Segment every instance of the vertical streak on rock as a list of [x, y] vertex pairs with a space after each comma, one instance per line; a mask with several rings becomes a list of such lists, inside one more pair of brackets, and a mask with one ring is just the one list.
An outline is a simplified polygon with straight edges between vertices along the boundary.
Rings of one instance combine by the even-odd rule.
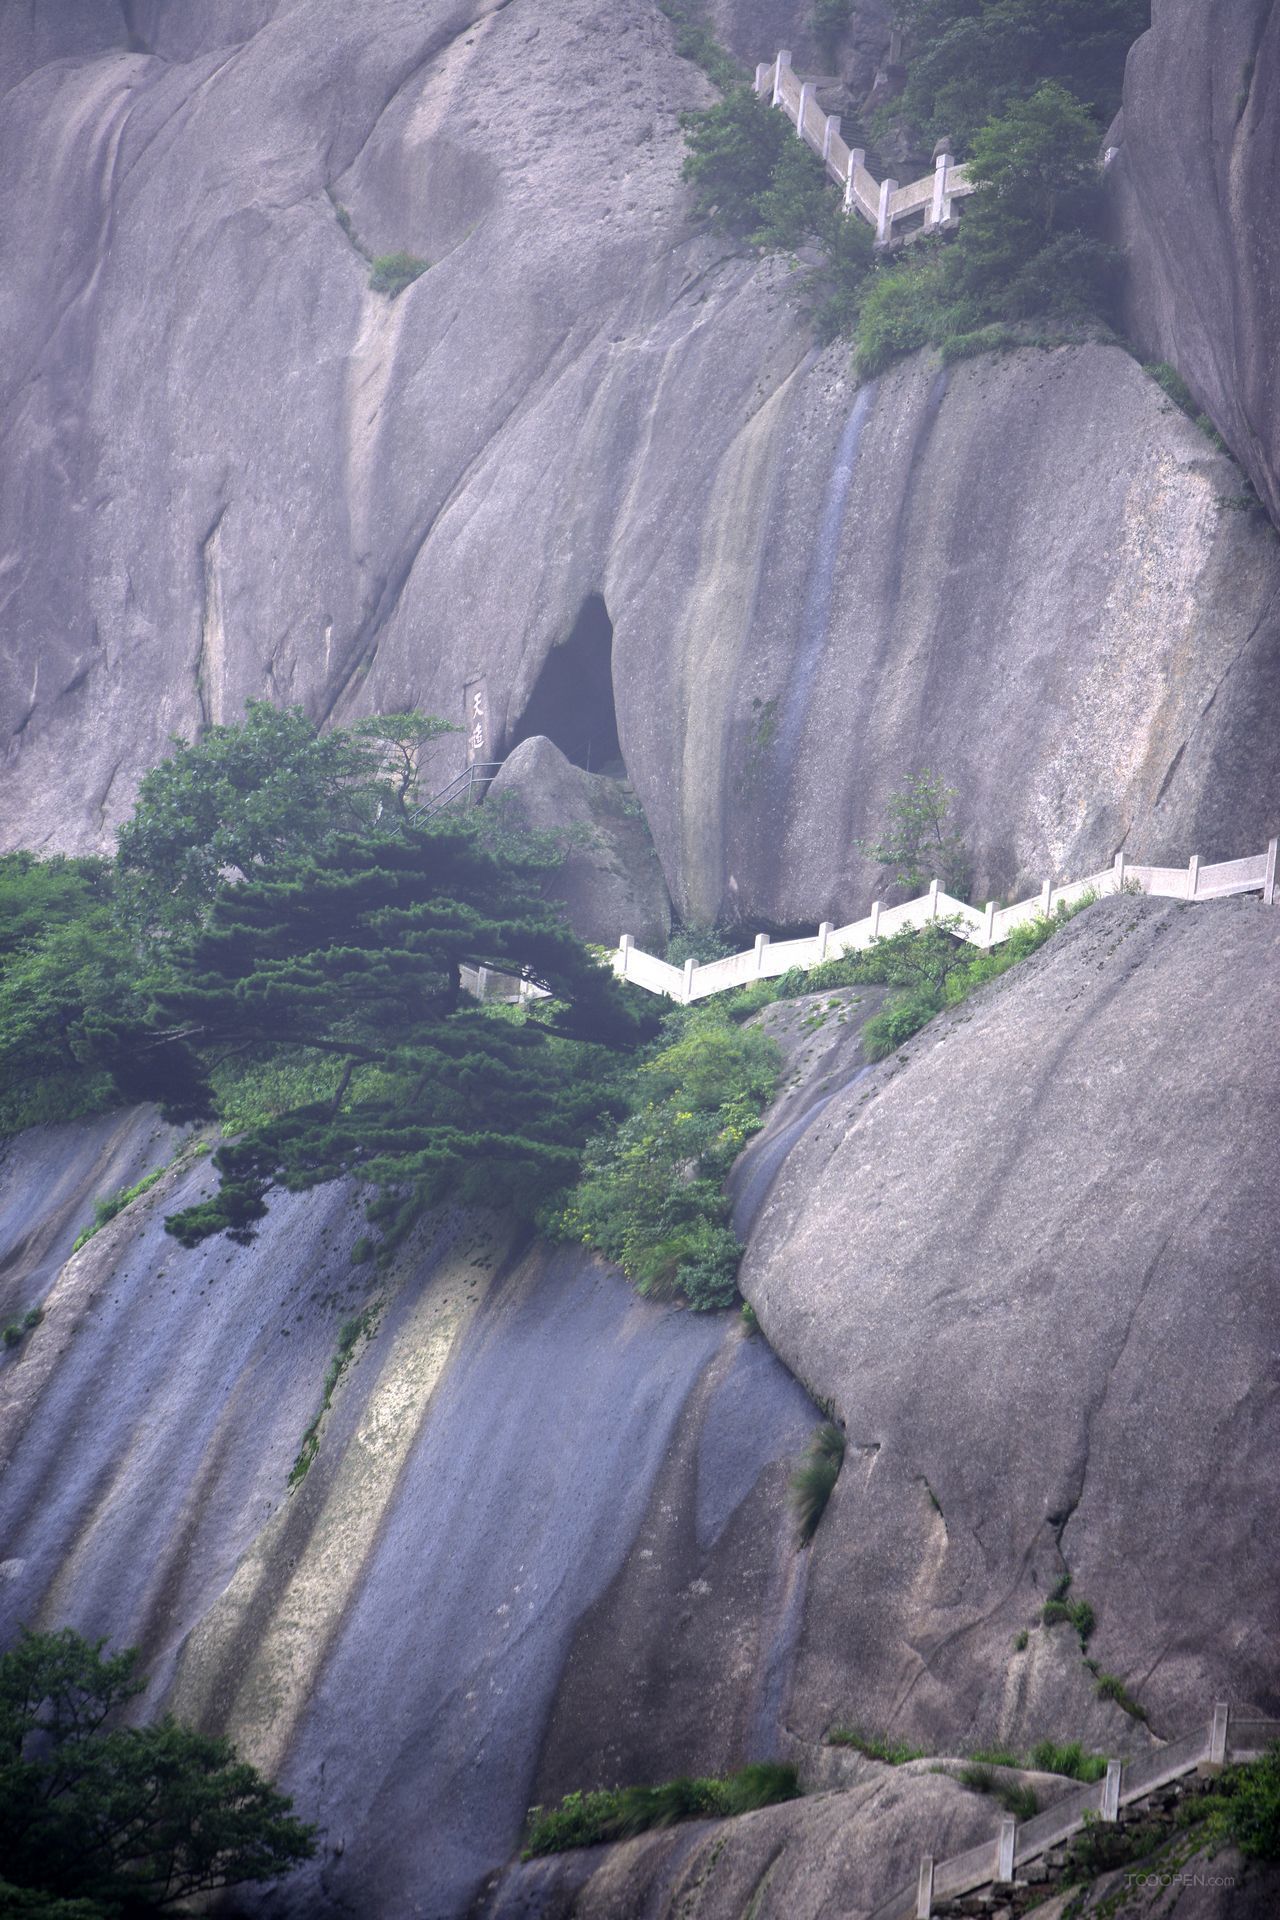
[[201, 610], [200, 643], [196, 666], [195, 683], [201, 730], [222, 723], [226, 663], [226, 646], [221, 569], [221, 531], [226, 509], [223, 505], [201, 545]]
[[[234, 1691], [225, 1727], [245, 1757], [269, 1773], [279, 1772], [296, 1724], [318, 1684], [333, 1636], [338, 1632], [407, 1457], [456, 1341], [469, 1323], [502, 1259], [499, 1248], [483, 1271], [469, 1261], [469, 1243], [441, 1265], [403, 1323], [337, 1469], [301, 1556], [280, 1568], [276, 1542], [288, 1523], [291, 1503], [278, 1512], [241, 1563], [222, 1596], [189, 1640], [170, 1704], [181, 1717], [207, 1720], [214, 1700], [228, 1684]], [[242, 1668], [242, 1629], [266, 1598], [270, 1615], [252, 1639], [250, 1656]]]
[[684, 723], [679, 764], [683, 881], [681, 907], [686, 916], [713, 920], [721, 905], [724, 834], [724, 755], [738, 662], [750, 631], [764, 555], [747, 532], [767, 527], [766, 506], [780, 419], [791, 384], [790, 376], [750, 419], [732, 443], [720, 465], [707, 514], [696, 579], [684, 633], [680, 688], [674, 692], [673, 707]]

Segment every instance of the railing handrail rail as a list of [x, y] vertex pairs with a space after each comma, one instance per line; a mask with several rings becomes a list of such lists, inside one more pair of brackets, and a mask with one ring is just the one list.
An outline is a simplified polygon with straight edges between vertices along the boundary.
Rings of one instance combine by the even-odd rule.
[[823, 113], [816, 105], [814, 82], [802, 80], [792, 69], [790, 50], [780, 50], [773, 62], [757, 65], [754, 84], [757, 95], [765, 96], [795, 124], [798, 136], [819, 156], [826, 171], [843, 190], [846, 214], [855, 211], [877, 229], [877, 244], [892, 246], [894, 221], [915, 212], [924, 212], [924, 231], [933, 231], [951, 223], [951, 203], [976, 191], [965, 169], [947, 152], [936, 157], [934, 172], [901, 186], [896, 180], [876, 181], [865, 167], [865, 150], [849, 148], [840, 135], [840, 117]]
[[[1234, 1747], [1230, 1735], [1230, 1705], [1217, 1702], [1207, 1726], [1198, 1733], [1167, 1744], [1170, 1749], [1193, 1743], [1171, 1767], [1125, 1788], [1125, 1768], [1134, 1761], [1110, 1760], [1104, 1780], [1088, 1784], [1033, 1819], [1041, 1827], [1031, 1847], [1019, 1848], [1019, 1828], [1033, 1824], [1006, 1818], [993, 1838], [940, 1861], [924, 1855], [916, 1880], [900, 1887], [872, 1913], [872, 1920], [930, 1920], [934, 1897], [954, 1899], [998, 1881], [1013, 1880], [1015, 1870], [1084, 1830], [1087, 1815], [1114, 1822], [1121, 1806], [1132, 1805], [1205, 1764], [1220, 1766], [1231, 1760], [1256, 1759], [1273, 1740], [1280, 1739], [1280, 1721], [1253, 1715], [1240, 1715], [1251, 1727], [1250, 1741]], [[1048, 1814], [1061, 1816], [1044, 1827]], [[1148, 1759], [1155, 1759], [1163, 1749], [1157, 1748]]]
[[1197, 903], [1260, 891], [1267, 905], [1275, 904], [1278, 839], [1274, 836], [1262, 853], [1205, 865], [1197, 854], [1182, 868], [1131, 862], [1122, 852], [1111, 867], [1061, 886], [1048, 879], [1038, 895], [1000, 909], [990, 901], [982, 911], [947, 894], [935, 879], [927, 893], [890, 908], [875, 900], [867, 917], [838, 929], [824, 921], [814, 936], [772, 943], [766, 934], [757, 935], [753, 947], [700, 965], [691, 960], [679, 967], [637, 948], [630, 934], [623, 934], [610, 961], [620, 978], [684, 1004], [788, 971], [794, 966], [808, 968], [868, 947], [889, 934], [942, 919], [959, 921], [951, 929], [957, 937], [985, 951], [1004, 942], [1017, 927], [1051, 915], [1058, 904], [1072, 905], [1091, 891], [1100, 896], [1136, 889], [1148, 895]]

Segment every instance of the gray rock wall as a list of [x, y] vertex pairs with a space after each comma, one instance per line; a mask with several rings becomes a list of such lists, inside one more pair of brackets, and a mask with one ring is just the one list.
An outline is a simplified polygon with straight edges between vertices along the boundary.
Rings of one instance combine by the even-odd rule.
[[[1275, 598], [1280, 557], [1239, 502], [1240, 477], [1114, 348], [968, 362], [943, 387], [932, 364], [908, 366], [856, 396], [843, 347], [814, 353], [801, 268], [752, 256], [689, 224], [677, 114], [713, 97], [650, 0], [571, 0], [551, 13], [482, 4], [253, 0], [201, 14], [155, 0], [109, 34], [92, 11], [17, 29], [0, 150], [2, 245], [25, 266], [0, 289], [7, 484], [0, 507], [3, 844], [101, 845], [167, 741], [264, 694], [335, 719], [415, 703], [460, 719], [465, 683], [486, 677], [493, 752], [515, 737], [548, 655], [597, 593], [611, 616], [618, 736], [679, 912], [785, 924], [864, 911], [878, 877], [855, 848], [905, 774], [929, 764], [959, 787], [983, 891], [1133, 853], [1212, 856], [1259, 846], [1274, 807]], [[328, 192], [372, 250], [413, 249], [434, 265], [393, 303], [373, 293]]]
[[[447, 1218], [379, 1285], [349, 1259], [362, 1216], [346, 1188], [280, 1199], [251, 1250], [215, 1243], [184, 1253], [163, 1231], [163, 1215], [202, 1190], [208, 1168], [187, 1163], [104, 1228], [48, 1282], [42, 1243], [15, 1284], [21, 1305], [43, 1290], [46, 1318], [0, 1368], [0, 1646], [23, 1624], [78, 1629], [141, 1648], [152, 1680], [145, 1702], [230, 1734], [245, 1755], [278, 1777], [324, 1833], [316, 1865], [266, 1901], [267, 1912], [453, 1920], [482, 1876], [508, 1858], [531, 1800], [602, 1778], [732, 1766], [744, 1750], [776, 1751], [794, 1638], [785, 1631], [793, 1542], [785, 1478], [819, 1416], [761, 1341], [746, 1341], [733, 1317], [695, 1316], [638, 1300], [622, 1280], [576, 1250], [516, 1256], [494, 1224]], [[90, 1123], [22, 1142], [0, 1169], [5, 1221], [36, 1214], [50, 1168], [62, 1169], [55, 1213], [90, 1218], [108, 1123]], [[289, 1478], [343, 1323], [377, 1299], [377, 1330], [339, 1383], [313, 1465], [293, 1490]], [[145, 1116], [114, 1128], [151, 1136]]]
[[1173, 363], [1229, 444], [1280, 525], [1280, 400], [1276, 391], [1280, 355], [1280, 249], [1271, 208], [1280, 162], [1280, 11], [1271, 0], [1219, 0], [1210, 8], [1191, 0], [1153, 0], [1153, 25], [1129, 54], [1120, 149], [1109, 170], [1114, 210], [1128, 257], [1127, 323], [1149, 358]]
[[1088, 1656], [1124, 1681], [1162, 1737], [1196, 1724], [1218, 1698], [1276, 1711], [1276, 1588], [1258, 1539], [1279, 1444], [1274, 1391], [1277, 1058], [1262, 1041], [1280, 974], [1280, 916], [1252, 900], [1190, 908], [1117, 898], [1092, 907], [1033, 959], [921, 1034], [868, 1078], [849, 1078], [790, 1150], [753, 1230], [741, 1282], [771, 1343], [819, 1398], [831, 1398], [849, 1433], [847, 1460], [816, 1539], [790, 1726], [812, 1740], [834, 1719], [920, 1738], [1020, 1745], [1070, 1729], [1113, 1752], [1147, 1741], [1148, 1730], [1097, 1696], [1070, 1627], [1037, 1625], [1040, 1607], [1064, 1570], [1098, 1617]]

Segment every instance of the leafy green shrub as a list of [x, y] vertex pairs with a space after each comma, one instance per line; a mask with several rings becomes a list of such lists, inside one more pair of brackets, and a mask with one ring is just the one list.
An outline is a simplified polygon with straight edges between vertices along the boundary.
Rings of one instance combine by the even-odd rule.
[[892, 1766], [903, 1765], [927, 1756], [927, 1750], [916, 1748], [905, 1742], [896, 1741], [887, 1735], [868, 1732], [864, 1730], [834, 1727], [825, 1736], [827, 1744], [851, 1748], [867, 1757]]
[[1108, 1758], [1103, 1754], [1087, 1752], [1078, 1741], [1062, 1744], [1044, 1739], [1033, 1748], [1026, 1764], [1036, 1771], [1054, 1773], [1086, 1783], [1100, 1780], [1106, 1772]]
[[773, 165], [767, 185], [752, 200], [756, 225], [750, 236], [753, 243], [767, 250], [787, 250], [801, 244], [807, 237], [824, 234], [832, 219], [834, 208], [828, 180], [821, 163], [806, 144], [794, 138], [787, 140]]
[[[0, 1660], [0, 1859], [3, 1863], [0, 1907], [35, 1920], [152, 1920], [230, 1885], [276, 1881], [315, 1853], [315, 1829], [291, 1817], [291, 1802], [237, 1755], [228, 1741], [196, 1732], [167, 1716], [152, 1725], [122, 1725], [123, 1716], [144, 1685], [135, 1675], [136, 1651], [103, 1657], [104, 1642], [88, 1642], [72, 1631], [33, 1633], [23, 1628], [16, 1643]], [[20, 1889], [12, 1903], [3, 1888]]]
[[[985, 1794], [996, 1799], [1002, 1807], [1020, 1821], [1030, 1820], [1039, 1810], [1038, 1799], [1033, 1789], [1029, 1786], [1003, 1779], [991, 1764], [971, 1763], [961, 1768], [957, 1776], [959, 1783], [969, 1791]], [[997, 1765], [1007, 1764], [1001, 1760]]]
[[1092, 1667], [1096, 1679], [1095, 1692], [1099, 1698], [1111, 1701], [1132, 1718], [1146, 1724], [1148, 1717], [1146, 1711], [1128, 1691], [1119, 1677]]
[[875, 274], [858, 306], [855, 337], [859, 372], [869, 378], [881, 373], [891, 362], [935, 342], [948, 332], [948, 281], [945, 256], [936, 248], [922, 247]]
[[817, 1429], [802, 1463], [793, 1475], [790, 1483], [793, 1508], [797, 1519], [800, 1544], [805, 1544], [813, 1538], [840, 1473], [846, 1448], [845, 1434], [832, 1422], [827, 1421]]
[[760, 1125], [761, 1115], [776, 1086], [780, 1056], [775, 1043], [759, 1029], [740, 1029], [720, 1004], [712, 1003], [669, 1017], [665, 1025], [668, 1043], [633, 1072], [624, 1093], [631, 1113], [614, 1131], [599, 1136], [586, 1147], [581, 1178], [565, 1202], [558, 1202], [540, 1216], [546, 1232], [594, 1247], [617, 1263], [642, 1293], [682, 1295], [697, 1310], [712, 1310], [733, 1304], [741, 1246], [728, 1224], [729, 1206], [722, 1182], [738, 1153]]
[[1269, 1861], [1280, 1860], [1280, 1743], [1275, 1743], [1256, 1761], [1225, 1767], [1216, 1784], [1214, 1792], [1187, 1805], [1187, 1820], [1208, 1816], [1212, 1841], [1234, 1843], [1247, 1858]]
[[1095, 1629], [1096, 1619], [1093, 1608], [1087, 1600], [1071, 1600], [1050, 1598], [1042, 1609], [1041, 1618], [1044, 1625], [1069, 1624], [1074, 1627], [1080, 1639], [1082, 1649], [1086, 1647]]
[[801, 1791], [794, 1766], [756, 1762], [722, 1779], [684, 1777], [659, 1786], [569, 1793], [556, 1809], [531, 1808], [522, 1859], [628, 1838], [641, 1832], [699, 1818], [725, 1818], [799, 1797]]
[[96, 1233], [134, 1200], [157, 1184], [167, 1170], [167, 1163], [145, 1175], [131, 1187], [118, 1191], [115, 1195], [96, 1200], [94, 1204], [94, 1221], [82, 1231], [73, 1243], [73, 1252], [84, 1246]]
[[679, 927], [674, 929], [669, 939], [665, 956], [669, 964], [682, 968], [691, 958], [698, 966], [728, 956], [739, 950], [741, 942], [738, 935], [721, 928]]
[[1023, 1627], [1014, 1636], [1013, 1645], [1015, 1652], [1022, 1652], [1027, 1649], [1029, 1642], [1029, 1631]]
[[430, 268], [430, 262], [405, 251], [398, 251], [390, 254], [374, 257], [371, 262], [370, 290], [385, 294], [393, 299]]
[[288, 1483], [291, 1488], [297, 1486], [305, 1476], [318, 1451], [320, 1428], [340, 1379], [354, 1357], [359, 1343], [372, 1337], [380, 1302], [374, 1302], [360, 1314], [345, 1321], [340, 1329], [336, 1351], [325, 1374], [320, 1408], [304, 1435], [298, 1454], [288, 1476]]
[[702, 15], [700, 0], [659, 0], [660, 9], [676, 27], [675, 48], [678, 55], [697, 64], [714, 84], [726, 92], [740, 85], [744, 77], [742, 70], [734, 58], [717, 39]]
[[867, 1021], [862, 1029], [862, 1048], [867, 1060], [878, 1061], [889, 1057], [932, 1020], [941, 1009], [943, 1003], [938, 995], [922, 990], [898, 998]]
[[909, 36], [905, 89], [883, 113], [883, 125], [907, 123], [915, 129], [922, 159], [940, 136], [950, 137], [956, 151], [966, 152], [981, 124], [1048, 78], [1058, 81], [1084, 102], [1099, 125], [1106, 126], [1118, 109], [1127, 49], [1149, 24], [1149, 0], [1058, 0], [1050, 7], [1041, 0], [900, 0], [897, 13]]
[[695, 211], [742, 237], [754, 232], [760, 223], [759, 200], [770, 190], [775, 170], [787, 148], [796, 144], [784, 115], [765, 105], [749, 87], [741, 86], [708, 109], [682, 113], [680, 120], [688, 150], [682, 166], [682, 177], [692, 188]]

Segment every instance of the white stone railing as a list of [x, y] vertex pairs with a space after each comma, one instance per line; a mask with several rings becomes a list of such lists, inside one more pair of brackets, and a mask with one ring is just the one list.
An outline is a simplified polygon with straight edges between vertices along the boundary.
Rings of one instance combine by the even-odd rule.
[[926, 1854], [921, 1861], [917, 1881], [899, 1889], [875, 1910], [871, 1920], [930, 1920], [936, 1902], [955, 1899], [989, 1885], [1012, 1883], [1021, 1867], [1083, 1831], [1091, 1819], [1116, 1823], [1121, 1810], [1198, 1769], [1257, 1759], [1280, 1737], [1280, 1720], [1232, 1714], [1227, 1704], [1218, 1704], [1207, 1726], [1129, 1761], [1109, 1761], [1105, 1777], [1070, 1794], [1025, 1823], [1007, 1816], [995, 1837], [939, 1863]]
[[1052, 912], [1060, 905], [1074, 906], [1089, 894], [1105, 895], [1129, 890], [1197, 903], [1260, 890], [1267, 904], [1275, 904], [1278, 841], [1274, 837], [1263, 854], [1206, 866], [1197, 855], [1183, 868], [1135, 864], [1119, 853], [1112, 867], [1060, 887], [1048, 880], [1036, 897], [1002, 909], [989, 902], [982, 911], [950, 896], [934, 881], [926, 895], [891, 908], [874, 901], [868, 917], [838, 929], [826, 921], [812, 937], [780, 941], [758, 934], [751, 949], [700, 965], [691, 960], [681, 968], [640, 950], [624, 933], [611, 961], [619, 978], [686, 1005], [709, 996], [866, 949], [875, 941], [907, 929], [920, 930], [937, 919], [948, 919], [955, 936], [985, 950], [1004, 942], [1014, 930]]
[[785, 113], [843, 191], [846, 211], [857, 213], [876, 228], [877, 245], [892, 245], [895, 223], [917, 213], [923, 213], [923, 232], [945, 228], [952, 220], [952, 202], [975, 191], [964, 167], [945, 154], [937, 157], [934, 173], [902, 187], [892, 178], [878, 183], [865, 167], [865, 150], [849, 148], [840, 135], [840, 117], [824, 114], [816, 103], [814, 83], [802, 81], [791, 69], [791, 52], [782, 50], [773, 62], [756, 67], [755, 92]]

